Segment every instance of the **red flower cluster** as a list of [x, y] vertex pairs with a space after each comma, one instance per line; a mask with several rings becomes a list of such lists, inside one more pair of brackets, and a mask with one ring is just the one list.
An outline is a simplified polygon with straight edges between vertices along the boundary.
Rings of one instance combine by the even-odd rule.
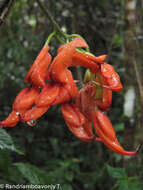
[[[49, 52], [49, 46], [45, 45], [37, 57], [25, 78], [25, 82], [32, 85], [21, 90], [15, 99], [12, 107], [12, 111], [6, 119], [0, 122], [0, 126], [7, 127], [14, 127], [19, 121], [26, 122], [31, 126], [35, 126], [35, 121], [43, 115], [48, 110], [50, 106], [60, 104], [62, 105], [62, 113], [67, 125], [72, 133], [81, 140], [86, 142], [97, 141], [101, 141], [110, 149], [114, 152], [125, 155], [132, 155], [136, 153], [136, 151], [130, 152], [124, 150], [119, 143], [116, 137], [115, 131], [109, 119], [104, 112], [108, 110], [111, 104], [112, 98], [112, 91], [118, 92], [122, 90], [122, 85], [119, 76], [111, 65], [105, 63], [106, 55], [104, 55], [97, 57], [87, 52], [77, 51], [77, 48], [88, 48], [87, 43], [81, 38], [78, 37], [70, 42], [59, 47], [56, 57], [52, 61]], [[88, 68], [88, 69], [85, 75], [85, 84], [79, 91], [74, 80], [71, 71], [67, 68], [78, 65]], [[92, 122], [95, 129], [97, 136], [92, 132]]]

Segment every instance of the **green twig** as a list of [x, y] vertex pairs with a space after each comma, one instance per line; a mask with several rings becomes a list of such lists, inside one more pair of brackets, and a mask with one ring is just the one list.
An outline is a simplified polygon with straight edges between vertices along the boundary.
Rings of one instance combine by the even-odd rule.
[[53, 37], [54, 35], [55, 37], [56, 32], [55, 31], [51, 33], [48, 37], [48, 38], [45, 43], [45, 47], [47, 44], [48, 46], [50, 42]]
[[63, 32], [60, 27], [53, 18], [49, 10], [44, 7], [40, 0], [37, 0], [37, 2], [39, 6], [45, 15], [47, 16], [53, 27], [55, 32], [59, 35], [63, 37], [63, 38], [67, 40], [68, 39], [68, 35]]

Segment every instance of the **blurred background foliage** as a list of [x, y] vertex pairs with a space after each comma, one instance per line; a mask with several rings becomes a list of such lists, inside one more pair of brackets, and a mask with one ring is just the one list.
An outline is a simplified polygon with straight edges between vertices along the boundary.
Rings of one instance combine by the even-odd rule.
[[[38, 122], [35, 127], [28, 127], [26, 124], [20, 123], [14, 128], [0, 129], [0, 184], [61, 184], [61, 190], [105, 190], [110, 189], [129, 190], [138, 190], [143, 189], [143, 172], [142, 155], [141, 150], [135, 157], [124, 157], [111, 152], [102, 143], [84, 143], [75, 138], [67, 128], [61, 115], [60, 108], [57, 106], [51, 108]], [[142, 65], [143, 56], [142, 52], [143, 40], [142, 32], [143, 18], [143, 5], [141, 1], [131, 0], [119, 1], [121, 0], [112, 0], [108, 1], [104, 0], [97, 1], [93, 0], [74, 0], [70, 1], [64, 0], [59, 1], [55, 0], [41, 0], [45, 7], [50, 10], [53, 16], [63, 30], [70, 34], [73, 33], [78, 33], [86, 39], [91, 48], [91, 52], [97, 55], [108, 54], [107, 62], [113, 65], [121, 77], [124, 88], [123, 92], [117, 94], [114, 93], [112, 106], [109, 115], [114, 125], [120, 142], [128, 150], [135, 149], [138, 144], [142, 142], [143, 135], [142, 130], [143, 111], [141, 91], [139, 89], [139, 82], [142, 83], [142, 77], [140, 76], [143, 70]], [[3, 120], [10, 113], [12, 103], [16, 95], [25, 85], [23, 80], [27, 72], [48, 36], [52, 32], [52, 28], [47, 17], [43, 13], [35, 0], [17, 0], [12, 7], [7, 18], [0, 27], [0, 120]], [[126, 92], [132, 84], [135, 94], [133, 107], [128, 107], [134, 111], [130, 116], [125, 108], [125, 98]], [[60, 45], [55, 39], [51, 45], [51, 51], [52, 55], [56, 55], [56, 48]], [[134, 60], [138, 70], [139, 77], [139, 81], [137, 81], [134, 64], [131, 60]], [[129, 14], [134, 17], [134, 23], [130, 22]], [[76, 78], [78, 77], [76, 69], [74, 67], [73, 72]], [[84, 68], [80, 71], [84, 74]], [[126, 99], [130, 99], [130, 93]], [[131, 31], [132, 36], [128, 35]], [[131, 44], [133, 48], [130, 50]]]

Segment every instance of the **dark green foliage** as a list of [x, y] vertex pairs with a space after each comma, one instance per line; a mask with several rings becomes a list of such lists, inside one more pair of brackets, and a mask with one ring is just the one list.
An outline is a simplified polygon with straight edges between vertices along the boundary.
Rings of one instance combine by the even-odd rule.
[[[50, 108], [48, 112], [39, 120], [37, 125], [33, 128], [21, 123], [13, 128], [0, 129], [0, 184], [30, 184], [39, 185], [37, 184], [47, 185], [51, 184], [55, 185], [60, 184], [60, 189], [65, 190], [115, 190], [139, 190], [143, 189], [143, 185], [142, 181], [143, 175], [143, 166], [138, 164], [137, 156], [130, 158], [125, 158], [110, 151], [101, 143], [83, 143], [73, 136], [65, 124], [60, 111], [60, 106]], [[52, 31], [51, 25], [34, 0], [20, 0], [16, 1], [7, 19], [0, 29], [0, 120], [3, 120], [10, 113], [12, 103], [17, 93], [25, 86], [24, 81], [25, 75], [48, 36]], [[120, 75], [123, 82], [126, 74], [125, 70], [123, 52], [123, 8], [120, 1], [110, 1], [102, 0], [98, 1], [92, 0], [76, 1], [78, 0], [68, 1], [64, 0], [60, 1], [51, 0], [47, 1], [42, 1], [51, 12], [54, 17], [59, 24], [66, 29], [68, 33], [78, 33], [86, 39], [95, 55], [100, 55], [105, 52], [109, 54], [108, 60], [115, 68]], [[112, 107], [108, 114], [113, 122], [118, 138], [122, 145], [124, 144], [124, 131], [125, 129], [123, 111], [124, 92], [115, 95], [114, 93]], [[51, 53], [54, 55], [59, 44], [53, 40], [51, 46]], [[76, 79], [77, 78], [75, 69], [72, 69]]]

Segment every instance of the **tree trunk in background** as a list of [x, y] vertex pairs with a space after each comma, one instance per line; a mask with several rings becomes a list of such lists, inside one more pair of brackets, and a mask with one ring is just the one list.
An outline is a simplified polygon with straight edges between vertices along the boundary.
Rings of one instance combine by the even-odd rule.
[[125, 122], [124, 140], [125, 146], [126, 144], [126, 149], [133, 149], [134, 145], [133, 146], [134, 138], [134, 130], [135, 119], [134, 115], [135, 105], [135, 97], [136, 99], [135, 87], [137, 84], [135, 75], [134, 64], [133, 62], [135, 61], [135, 51], [134, 32], [133, 30], [135, 22], [136, 15], [135, 17], [136, 4], [136, 0], [125, 0], [125, 22], [124, 41], [124, 45], [125, 69], [125, 78], [124, 82], [125, 92], [124, 113], [125, 117], [126, 115]]
[[[125, 58], [125, 65], [126, 71], [124, 84], [125, 86], [125, 91], [124, 114], [126, 116], [125, 120], [125, 124], [124, 141], [126, 145], [127, 148], [132, 148], [138, 145], [139, 143], [139, 139], [138, 137], [141, 132], [139, 128], [139, 127], [142, 122], [142, 116], [139, 117], [135, 115], [135, 101], [140, 104], [141, 113], [143, 112], [143, 101], [142, 103], [143, 97], [143, 88], [141, 82], [141, 78], [139, 74], [137, 65], [136, 56], [135, 56], [137, 51], [139, 51], [137, 47], [136, 35], [135, 31], [136, 23], [136, 6], [137, 0], [125, 0], [125, 25], [124, 42], [124, 46], [125, 50], [124, 54]], [[141, 159], [140, 155], [138, 153], [138, 165], [140, 165]], [[139, 129], [134, 129], [136, 128], [133, 126], [135, 126]]]

